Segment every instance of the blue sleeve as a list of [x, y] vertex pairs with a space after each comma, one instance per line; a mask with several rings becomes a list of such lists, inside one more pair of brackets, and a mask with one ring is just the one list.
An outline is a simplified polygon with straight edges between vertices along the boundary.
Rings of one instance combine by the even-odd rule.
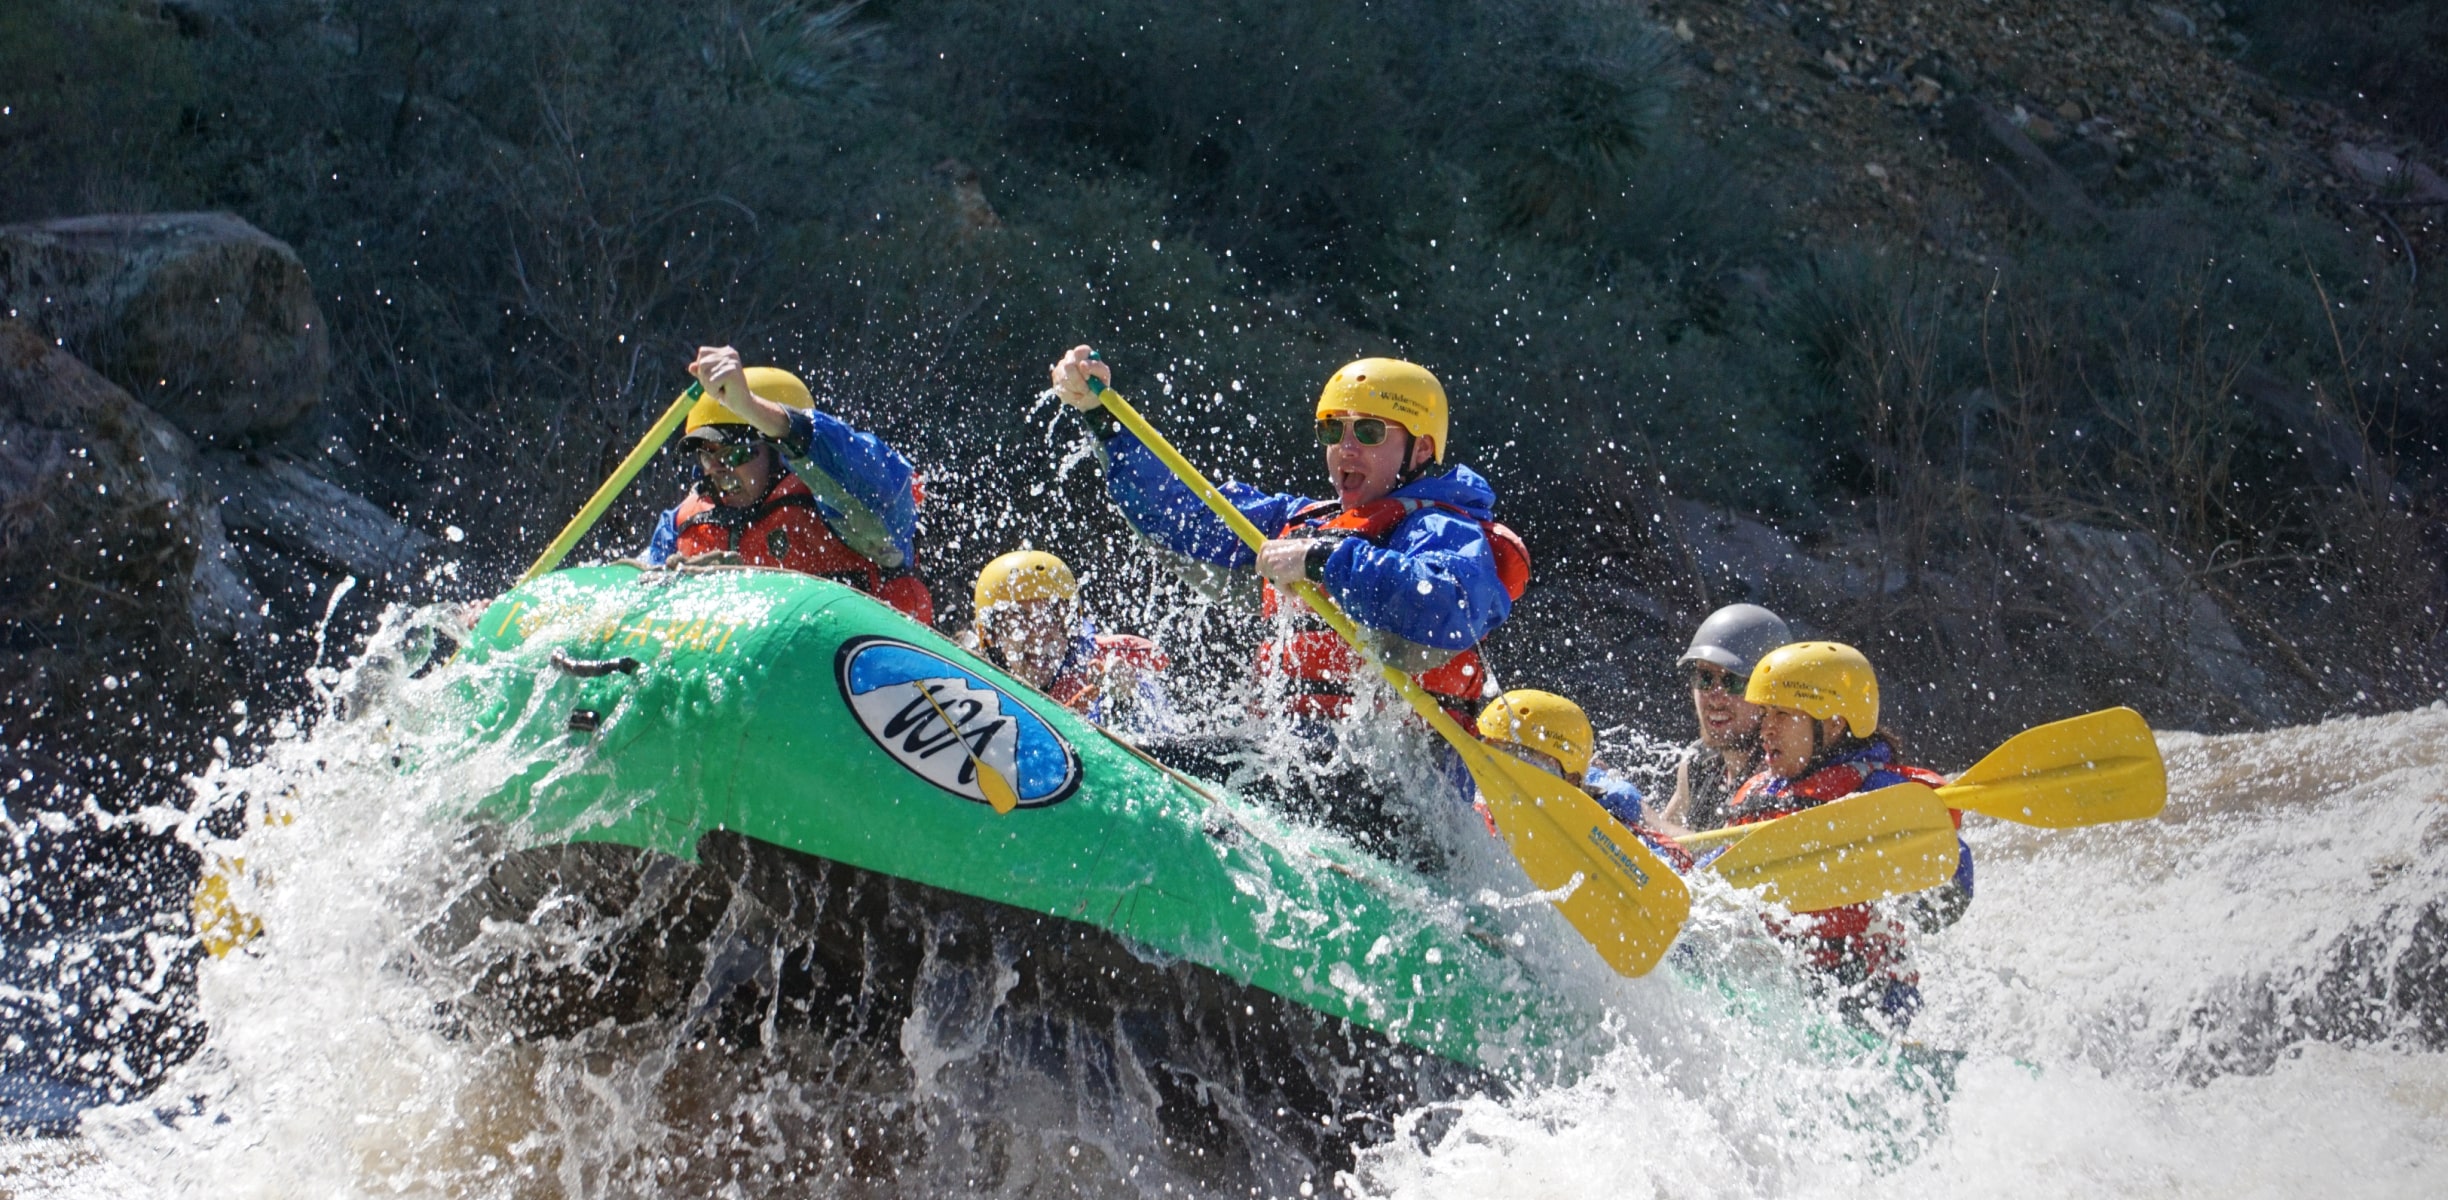
[[1588, 782], [1592, 784], [1594, 797], [1609, 814], [1627, 827], [1636, 828], [1641, 825], [1644, 808], [1644, 798], [1636, 786], [1628, 780], [1608, 773], [1594, 772]]
[[[913, 559], [918, 503], [910, 485], [915, 470], [905, 458], [876, 435], [855, 428], [828, 414], [811, 410], [794, 410], [782, 443], [795, 473], [810, 468], [823, 474], [880, 525], [905, 564]], [[827, 513], [830, 523], [861, 514]], [[822, 496], [822, 481], [802, 479]]]
[[1975, 872], [1973, 851], [1959, 833], [1959, 865], [1951, 882], [1968, 901], [1974, 894], [1975, 886]]
[[1355, 537], [1346, 539], [1325, 562], [1322, 579], [1330, 595], [1356, 623], [1426, 646], [1457, 651], [1473, 646], [1510, 615], [1511, 598], [1499, 577], [1492, 548], [1478, 523], [1438, 509], [1421, 509], [1402, 524], [1382, 548]]
[[677, 506], [665, 511], [658, 520], [649, 544], [638, 557], [650, 565], [662, 565], [676, 549], [677, 537]]
[[[1192, 491], [1127, 430], [1113, 435], [1105, 444], [1109, 495], [1139, 535], [1170, 551], [1222, 568], [1246, 570], [1254, 566], [1254, 554]], [[1265, 535], [1272, 538], [1299, 509], [1312, 502], [1296, 495], [1263, 493], [1242, 483], [1226, 482], [1218, 490]]]

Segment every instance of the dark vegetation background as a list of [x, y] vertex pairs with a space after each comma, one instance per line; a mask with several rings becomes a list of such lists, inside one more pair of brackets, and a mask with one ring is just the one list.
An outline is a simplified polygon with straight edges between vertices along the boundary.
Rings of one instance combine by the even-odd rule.
[[[2039, 520], [2149, 533], [2290, 676], [2289, 720], [2436, 696], [2442, 653], [2439, 451], [2443, 334], [2438, 286], [2415, 250], [2438, 209], [2354, 209], [2274, 166], [2210, 172], [2118, 168], [2091, 219], [2070, 226], [2000, 211], [1953, 244], [1860, 223], [1845, 232], [1801, 215], [1852, 162], [1765, 125], [1694, 118], [1732, 88], [1670, 8], [1815, 35], [1867, 6], [1412, 0], [1310, 5], [1204, 0], [658, 4], [616, 0], [441, 5], [403, 0], [24, 0], [1, 15], [0, 220], [107, 211], [230, 209], [296, 247], [323, 295], [337, 362], [330, 403], [288, 446], [421, 528], [467, 530], [461, 587], [487, 593], [554, 531], [675, 391], [691, 347], [722, 340], [803, 372], [838, 411], [887, 435], [927, 471], [930, 570], [954, 620], [974, 565], [1025, 538], [1119, 577], [1132, 569], [1088, 471], [1048, 485], [1070, 432], [1028, 399], [1061, 347], [1091, 340], [1205, 463], [1269, 482], [1315, 473], [1295, 428], [1323, 374], [1357, 354], [1401, 353], [1436, 368], [1458, 400], [1460, 456], [1493, 476], [1549, 583], [1619, 583], [1648, 597], [1629, 634], [1669, 643], [1711, 605], [1743, 596], [1672, 537], [1677, 496], [1763, 520], [1806, 545], [1859, 543], [1884, 565], [1877, 587], [1783, 601], [1816, 627], [1869, 644], [1921, 723], [2007, 684], [2060, 707], [2147, 682], [2157, 667], [2068, 650], [2048, 634], [2072, 618], [2009, 583]], [[2428, 3], [2283, 4], [2213, 8], [2245, 63], [2422, 146], [2442, 136], [2443, 17]], [[677, 463], [638, 486], [590, 547], [632, 544], [677, 486]], [[1673, 691], [1645, 664], [1607, 715], [1675, 721]], [[1930, 59], [1948, 94], [2006, 96], [2032, 82]], [[1514, 678], [1536, 680], [1561, 633], [1530, 619], [1509, 648]], [[2270, 412], [2292, 407], [2355, 444], [2317, 457]]]

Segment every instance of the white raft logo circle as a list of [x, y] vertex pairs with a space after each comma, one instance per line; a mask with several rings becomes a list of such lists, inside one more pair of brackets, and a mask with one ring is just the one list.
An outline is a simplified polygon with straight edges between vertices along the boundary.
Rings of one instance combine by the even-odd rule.
[[914, 645], [878, 635], [848, 639], [837, 652], [837, 682], [854, 717], [877, 746], [904, 768], [942, 790], [980, 804], [990, 803], [979, 782], [976, 762], [983, 761], [1011, 783], [1020, 807], [1044, 807], [1067, 799], [1079, 785], [1081, 770], [1074, 748], [1041, 717], [980, 674]]

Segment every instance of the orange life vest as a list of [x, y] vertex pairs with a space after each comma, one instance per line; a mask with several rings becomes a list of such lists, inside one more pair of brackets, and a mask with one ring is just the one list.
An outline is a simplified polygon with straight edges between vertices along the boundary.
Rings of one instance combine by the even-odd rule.
[[[1354, 675], [1365, 667], [1361, 658], [1336, 634], [1311, 615], [1282, 643], [1267, 641], [1259, 645], [1257, 670], [1264, 681], [1279, 676], [1289, 681], [1288, 710], [1296, 716], [1338, 719], [1349, 710]], [[1388, 497], [1320, 521], [1315, 518], [1339, 506], [1328, 500], [1294, 512], [1278, 537], [1289, 538], [1348, 533], [1380, 546], [1409, 516], [1423, 507], [1435, 507], [1475, 521], [1465, 509], [1434, 502]], [[1442, 665], [1413, 676], [1464, 728], [1471, 728], [1487, 692], [1487, 671], [1475, 647], [1465, 648]], [[1477, 521], [1493, 549], [1500, 581], [1516, 601], [1526, 590], [1529, 577], [1528, 548], [1514, 531], [1494, 521]], [[1262, 589], [1262, 613], [1271, 621], [1283, 602], [1271, 580]]]
[[889, 572], [850, 547], [823, 521], [809, 488], [795, 476], [784, 474], [757, 505], [726, 507], [702, 489], [693, 489], [674, 514], [678, 535], [673, 553], [686, 556], [718, 551], [735, 551], [753, 565], [783, 568], [835, 580], [876, 596], [922, 624], [933, 625], [934, 612], [931, 594], [914, 570], [915, 566]]

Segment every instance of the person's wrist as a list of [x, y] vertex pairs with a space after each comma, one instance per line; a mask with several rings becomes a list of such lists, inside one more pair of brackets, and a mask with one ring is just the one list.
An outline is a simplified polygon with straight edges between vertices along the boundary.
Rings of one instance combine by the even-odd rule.
[[1071, 406], [1070, 411], [1089, 428], [1099, 441], [1105, 441], [1124, 431], [1122, 425], [1108, 409], [1098, 405], [1093, 407], [1083, 408]]
[[1326, 565], [1339, 544], [1339, 539], [1315, 541], [1307, 549], [1304, 557], [1303, 574], [1310, 582], [1323, 583]]

